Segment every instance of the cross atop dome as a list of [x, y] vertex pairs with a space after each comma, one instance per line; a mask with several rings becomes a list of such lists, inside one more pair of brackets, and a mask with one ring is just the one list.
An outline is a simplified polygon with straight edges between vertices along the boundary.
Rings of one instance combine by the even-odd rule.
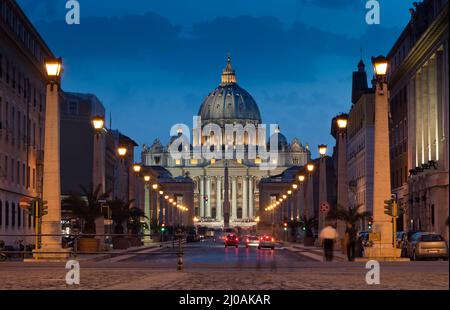
[[229, 53], [228, 52], [227, 63], [227, 64], [225, 68], [222, 73], [221, 81], [221, 85], [225, 85], [236, 84], [237, 80], [236, 79], [234, 68], [233, 70], [231, 63], [231, 58]]

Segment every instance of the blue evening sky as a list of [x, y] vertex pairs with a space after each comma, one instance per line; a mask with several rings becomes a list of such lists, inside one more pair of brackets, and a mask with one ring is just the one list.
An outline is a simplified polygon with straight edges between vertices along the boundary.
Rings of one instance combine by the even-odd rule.
[[66, 0], [17, 0], [55, 54], [64, 58], [63, 89], [68, 91], [93, 93], [97, 95], [113, 118], [113, 126], [142, 144], [151, 144], [156, 137], [167, 143], [171, 126], [176, 123], [185, 123], [192, 127], [192, 116], [196, 114], [205, 96], [219, 84], [221, 71], [225, 65], [226, 55], [230, 52], [239, 84], [254, 97], [259, 106], [264, 124], [278, 123], [289, 141], [296, 136], [304, 143], [309, 143], [315, 156], [318, 143], [326, 143], [331, 147], [335, 143], [330, 134], [331, 118], [340, 112], [349, 111], [351, 95], [351, 76], [360, 58], [360, 48], [371, 78], [370, 56], [387, 53], [409, 20], [408, 8], [412, 6], [412, 1], [398, 0], [379, 0], [381, 7], [381, 24], [368, 26], [365, 22], [365, 0], [187, 0], [79, 0], [81, 7], [81, 24], [68, 26], [65, 22]]

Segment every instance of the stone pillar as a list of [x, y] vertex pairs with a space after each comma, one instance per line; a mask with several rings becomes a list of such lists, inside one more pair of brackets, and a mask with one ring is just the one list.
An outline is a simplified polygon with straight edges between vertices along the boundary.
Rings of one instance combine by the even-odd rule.
[[150, 194], [150, 206], [151, 218], [157, 225], [158, 223], [158, 215], [157, 196], [157, 192], [151, 189], [149, 190]]
[[232, 177], [232, 214], [232, 219], [237, 219], [237, 182], [236, 177]]
[[[105, 163], [104, 152], [105, 148], [104, 143], [104, 136], [102, 132], [98, 132], [94, 134], [93, 151], [93, 164], [92, 177], [93, 191], [100, 185], [100, 189], [101, 193], [105, 193], [105, 172], [104, 174], [105, 167]], [[95, 219], [96, 233], [98, 235], [105, 235], [105, 230], [104, 217], [102, 216]], [[105, 243], [105, 236], [95, 236], [100, 242], [100, 249], [104, 249]]]
[[305, 204], [306, 206], [305, 197], [305, 187], [304, 182], [303, 182], [299, 184], [298, 191], [298, 197], [299, 213], [300, 217], [304, 217], [302, 216], [305, 215]]
[[244, 176], [243, 179], [243, 198], [242, 217], [243, 219], [247, 219], [248, 217], [248, 176]]
[[[42, 217], [42, 244], [41, 251], [45, 251], [60, 252], [60, 254], [39, 254], [39, 250], [35, 254], [36, 258], [54, 259], [58, 260], [67, 258], [68, 254], [61, 246], [62, 239], [61, 236], [61, 193], [60, 170], [60, 123], [59, 100], [59, 84], [48, 84], [46, 96], [45, 123], [44, 165], [43, 170], [43, 200], [47, 202], [48, 210], [48, 214]], [[53, 234], [56, 236], [43, 236], [46, 234]]]
[[[388, 89], [386, 83], [381, 84], [377, 82], [375, 97], [375, 122], [374, 145], [374, 171], [373, 194], [373, 233], [381, 233], [381, 240], [375, 243], [373, 247], [366, 249], [366, 255], [371, 258], [388, 257], [394, 257], [394, 248], [392, 243], [393, 239], [393, 230], [391, 217], [384, 213], [384, 200], [390, 199], [391, 195], [390, 162], [389, 145], [388, 116]], [[395, 251], [395, 256], [399, 256], [400, 251]]]
[[207, 176], [206, 179], [206, 196], [208, 197], [208, 201], [205, 204], [205, 217], [210, 218], [211, 216], [211, 178]]
[[159, 211], [158, 218], [160, 225], [165, 222], [165, 214], [163, 196], [158, 193], [156, 194], [157, 200], [158, 209]]
[[200, 192], [199, 190], [200, 196], [199, 200], [200, 202], [200, 219], [204, 217], [205, 217], [205, 212], [204, 195], [205, 197], [204, 188], [204, 176], [200, 176]]
[[253, 182], [253, 178], [251, 177], [249, 177], [248, 182], [248, 191], [249, 195], [248, 206], [249, 214], [248, 212], [248, 217], [251, 221], [254, 217], [254, 197]]
[[[347, 167], [347, 157], [346, 159], [347, 142], [346, 129], [342, 129], [338, 134], [337, 140], [338, 156], [337, 179], [337, 207], [348, 208], [348, 190]], [[337, 248], [341, 248], [342, 252], [346, 250], [342, 247], [345, 235], [346, 225], [343, 221], [337, 219], [337, 229], [340, 241], [337, 244]]]
[[144, 236], [144, 242], [149, 242], [151, 239], [149, 235], [151, 232], [150, 225], [151, 221], [150, 202], [150, 192], [149, 183], [145, 181], [144, 188], [144, 212], [146, 217], [145, 219], [146, 223], [148, 226], [148, 228], [144, 230], [144, 234], [147, 236]]
[[216, 178], [216, 219], [217, 221], [221, 221], [223, 217], [222, 216], [222, 200], [221, 193], [222, 195], [221, 182], [221, 178], [222, 177], [218, 176]]
[[[328, 202], [327, 193], [327, 178], [326, 173], [327, 167], [327, 158], [325, 157], [321, 157], [319, 163], [319, 206], [323, 203]], [[325, 224], [325, 220], [326, 214], [320, 211], [320, 207], [319, 209], [319, 232], [321, 231]]]

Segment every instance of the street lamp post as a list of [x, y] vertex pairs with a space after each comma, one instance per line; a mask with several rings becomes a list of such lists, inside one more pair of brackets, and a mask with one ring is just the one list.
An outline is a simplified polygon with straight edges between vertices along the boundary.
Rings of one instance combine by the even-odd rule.
[[[124, 171], [127, 172], [126, 177], [127, 181], [129, 180], [128, 175], [128, 171], [125, 171], [126, 167], [125, 160], [125, 158], [128, 152], [127, 147], [123, 145], [119, 145], [117, 148], [117, 154], [119, 159], [118, 170], [118, 177], [114, 180], [117, 182], [118, 180], [118, 193], [115, 193], [115, 196], [122, 199], [126, 201], [128, 197], [127, 198], [126, 192], [124, 188], [123, 181], [123, 175]], [[124, 196], [121, 195], [124, 194]]]
[[305, 197], [305, 189], [304, 187], [305, 175], [301, 174], [298, 176], [299, 184], [298, 194], [299, 200], [299, 214], [301, 218], [305, 213], [306, 204]]
[[60, 57], [59, 59], [52, 59], [46, 62], [45, 66], [47, 77], [46, 102], [45, 114], [44, 157], [43, 186], [43, 200], [47, 202], [48, 208], [48, 213], [42, 219], [42, 244], [40, 250], [35, 251], [34, 257], [40, 259], [46, 259], [63, 260], [68, 257], [68, 252], [62, 248], [61, 227], [61, 193], [60, 170], [60, 124], [59, 101], [59, 93], [62, 69], [62, 61]]
[[313, 173], [315, 167], [313, 163], [309, 163], [306, 167], [308, 172], [307, 186], [306, 191], [307, 201], [307, 205], [305, 209], [307, 211], [306, 215], [308, 218], [314, 216], [314, 202]]
[[[327, 160], [326, 158], [327, 146], [323, 144], [322, 144], [318, 146], [318, 148], [320, 157], [319, 166], [319, 204], [322, 204], [327, 202], [327, 174], [326, 176], [327, 170]], [[325, 216], [326, 214], [320, 210], [319, 211], [319, 232], [324, 227], [325, 223]]]
[[[348, 206], [348, 192], [347, 169], [347, 159], [346, 155], [347, 147], [347, 134], [348, 114], [339, 114], [335, 119], [335, 125], [337, 129], [336, 145], [337, 147], [337, 162], [338, 160], [337, 169], [337, 207], [341, 206], [345, 208]], [[342, 220], [337, 220], [337, 229], [340, 240], [337, 247], [340, 247], [342, 252], [345, 252], [344, 238], [346, 226]]]
[[375, 76], [375, 115], [374, 138], [374, 169], [373, 192], [373, 226], [372, 231], [379, 234], [380, 239], [379, 243], [379, 247], [368, 248], [367, 256], [372, 258], [383, 257], [398, 257], [400, 253], [396, 250], [395, 245], [392, 244], [393, 230], [390, 217], [384, 213], [384, 200], [391, 198], [390, 161], [389, 147], [388, 100], [388, 94], [387, 77], [388, 61], [383, 55], [372, 59]]
[[150, 184], [149, 184], [151, 177], [148, 175], [144, 175], [143, 180], [144, 178], [144, 213], [146, 217], [145, 220], [147, 224], [146, 226], [147, 226], [144, 230], [144, 243], [148, 243], [151, 242], [151, 222], [150, 201]]
[[[93, 145], [93, 159], [92, 182], [93, 191], [100, 185], [100, 188], [102, 195], [105, 191], [105, 175], [104, 171], [105, 167], [104, 148], [104, 117], [99, 115], [92, 118], [92, 124], [95, 131]], [[96, 234], [103, 235], [105, 232], [105, 224], [104, 217], [100, 217], [95, 220], [96, 230]], [[103, 249], [105, 241], [104, 236], [95, 236], [99, 241], [99, 245], [100, 249]]]

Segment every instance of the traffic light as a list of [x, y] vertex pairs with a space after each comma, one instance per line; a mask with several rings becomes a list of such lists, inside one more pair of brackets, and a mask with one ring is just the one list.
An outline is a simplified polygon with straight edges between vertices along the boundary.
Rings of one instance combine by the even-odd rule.
[[38, 207], [39, 213], [39, 217], [42, 217], [48, 214], [48, 210], [47, 201], [40, 200], [38, 203], [39, 203], [39, 209]]
[[208, 202], [208, 196], [204, 196], [204, 200], [207, 205]]
[[38, 209], [37, 212], [38, 212], [37, 216], [38, 218], [42, 218], [44, 216], [48, 214], [48, 210], [47, 201], [44, 201], [40, 199], [36, 200], [35, 199], [34, 203], [37, 204]]
[[30, 216], [34, 218], [36, 214], [35, 215], [36, 206], [36, 202], [37, 204], [36, 200], [31, 200], [28, 207], [27, 208], [27, 212], [28, 212]]
[[283, 228], [286, 232], [288, 228], [287, 226], [288, 226], [287, 222], [284, 222], [283, 224]]
[[164, 222], [161, 226], [161, 232], [164, 233], [165, 231], [165, 226]]
[[393, 216], [393, 214], [394, 200], [392, 199], [388, 199], [390, 200], [384, 200], [384, 213], [390, 216]]
[[373, 222], [371, 218], [368, 222], [368, 230], [371, 231], [372, 229]]

